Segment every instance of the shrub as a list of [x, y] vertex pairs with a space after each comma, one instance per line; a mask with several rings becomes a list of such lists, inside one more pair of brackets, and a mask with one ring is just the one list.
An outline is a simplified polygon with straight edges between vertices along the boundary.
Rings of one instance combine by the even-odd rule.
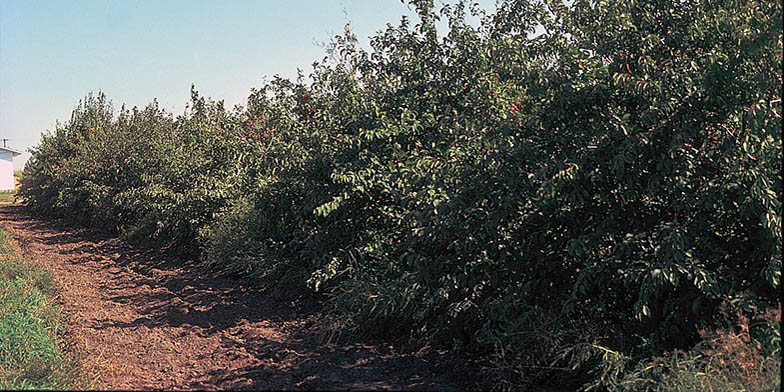
[[198, 254], [199, 246], [193, 242], [197, 231], [229, 199], [240, 189], [246, 179], [244, 172], [249, 167], [243, 162], [249, 155], [237, 138], [238, 114], [226, 111], [221, 103], [207, 101], [192, 90], [191, 111], [177, 118], [160, 109], [156, 101], [143, 109], [122, 110], [117, 114], [103, 94], [89, 96], [75, 109], [70, 122], [58, 125], [53, 133], [44, 134], [25, 168], [20, 194], [34, 213], [60, 217], [109, 231], [119, 231], [130, 239], [151, 239], [184, 253]]
[[[362, 50], [351, 31], [336, 37], [324, 60], [316, 63], [308, 81], [276, 78], [252, 92], [246, 108], [230, 112], [193, 94], [193, 111], [175, 119], [153, 106], [108, 120], [101, 98], [77, 109], [70, 123], [43, 139], [26, 170], [21, 193], [33, 209], [118, 225], [123, 232], [159, 239], [201, 254], [206, 263], [257, 277], [264, 286], [297, 284], [322, 293], [343, 332], [419, 338], [476, 354], [497, 354], [496, 364], [525, 360], [504, 354], [534, 348], [546, 373], [498, 369], [507, 378], [499, 386], [526, 384], [513, 377], [563, 377], [565, 382], [605, 385], [647, 356], [695, 345], [701, 328], [714, 328], [731, 319], [719, 313], [755, 315], [777, 305], [781, 265], [781, 5], [757, 1], [723, 3], [646, 1], [610, 2], [502, 1], [493, 15], [459, 2], [436, 10], [430, 0], [412, 0], [419, 22], [404, 19], [371, 37], [371, 51]], [[552, 320], [539, 347], [531, 330], [542, 320]], [[103, 125], [98, 137], [86, 132], [84, 117]], [[574, 365], [582, 369], [570, 382], [565, 375]], [[477, 27], [466, 22], [470, 13], [482, 20]], [[435, 27], [442, 17], [448, 26], [444, 35]], [[596, 356], [610, 360], [612, 366], [597, 365]], [[114, 142], [126, 147], [107, 149]]]
[[[742, 390], [757, 391], [772, 391], [781, 389], [780, 327], [781, 308], [777, 310], [770, 310], [753, 324], [745, 316], [739, 315], [735, 328], [716, 330], [710, 333], [701, 332], [701, 341], [689, 352], [677, 350], [666, 355], [641, 362], [636, 369], [613, 381], [611, 390], [640, 391], [644, 390], [657, 391], [687, 390], [736, 391]], [[763, 332], [768, 338], [763, 340], [767, 344], [763, 346], [762, 341], [754, 337], [755, 333]]]

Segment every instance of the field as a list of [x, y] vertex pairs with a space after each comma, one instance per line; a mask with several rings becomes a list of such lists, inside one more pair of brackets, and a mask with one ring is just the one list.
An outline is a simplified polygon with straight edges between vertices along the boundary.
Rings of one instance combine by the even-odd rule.
[[13, 203], [15, 199], [16, 193], [14, 192], [0, 192], [0, 203]]
[[[90, 94], [78, 103], [70, 118], [42, 136], [24, 170], [18, 192], [24, 210], [5, 210], [9, 221], [61, 222], [126, 243], [114, 252], [92, 253], [95, 242], [60, 250], [102, 261], [82, 276], [104, 279], [103, 295], [128, 282], [146, 282], [147, 290], [122, 294], [126, 315], [106, 321], [114, 328], [149, 328], [162, 334], [183, 333], [190, 345], [214, 346], [218, 340], [253, 341], [221, 370], [219, 379], [199, 380], [185, 371], [189, 365], [203, 370], [220, 364], [172, 362], [143, 377], [144, 386], [164, 385], [163, 372], [176, 372], [181, 387], [256, 385], [264, 377], [315, 374], [311, 387], [359, 387], [345, 381], [356, 376], [378, 387], [430, 386], [508, 390], [547, 389], [628, 391], [781, 389], [776, 372], [781, 358], [782, 3], [754, 0], [735, 2], [577, 2], [506, 0], [490, 15], [461, 2], [437, 8], [431, 0], [410, 0], [417, 17], [390, 24], [371, 37], [368, 50], [348, 28], [334, 39], [309, 74], [292, 80], [276, 77], [252, 89], [245, 105], [230, 109], [192, 88], [187, 111], [176, 116], [157, 105], [119, 109], [101, 93]], [[299, 338], [347, 347], [358, 345], [378, 354], [355, 357], [357, 369], [387, 369], [402, 358], [420, 357], [434, 373], [427, 377], [399, 368], [403, 386], [331, 369], [301, 367], [298, 358], [332, 358], [311, 343], [293, 344]], [[306, 304], [308, 319], [282, 317], [253, 295], [244, 302], [228, 292], [275, 293], [283, 302]], [[464, 365], [469, 384], [450, 384], [445, 357]], [[172, 268], [159, 268], [154, 258], [127, 256], [131, 249], [150, 249], [169, 258]], [[227, 294], [207, 297], [198, 302], [201, 290]], [[77, 260], [54, 257], [64, 269]], [[124, 387], [142, 386], [108, 376]], [[131, 258], [133, 274], [121, 268]], [[171, 330], [187, 323], [196, 329]], [[40, 238], [32, 229], [23, 236]]]

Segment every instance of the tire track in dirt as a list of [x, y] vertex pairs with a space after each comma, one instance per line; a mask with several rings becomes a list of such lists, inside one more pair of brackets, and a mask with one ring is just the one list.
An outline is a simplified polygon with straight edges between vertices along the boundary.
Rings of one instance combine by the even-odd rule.
[[438, 375], [431, 356], [399, 353], [392, 346], [375, 344], [320, 345], [317, 338], [314, 308], [297, 303], [285, 303], [268, 294], [244, 286], [237, 280], [207, 276], [207, 272], [192, 263], [175, 262], [151, 251], [134, 250], [116, 239], [92, 234], [88, 231], [40, 221], [27, 216], [20, 205], [0, 205], [0, 225], [15, 237], [26, 256], [43, 261], [53, 273], [59, 288], [58, 299], [64, 310], [70, 341], [100, 372], [96, 387], [102, 389], [388, 389], [454, 390], [465, 388], [467, 376], [453, 369]]

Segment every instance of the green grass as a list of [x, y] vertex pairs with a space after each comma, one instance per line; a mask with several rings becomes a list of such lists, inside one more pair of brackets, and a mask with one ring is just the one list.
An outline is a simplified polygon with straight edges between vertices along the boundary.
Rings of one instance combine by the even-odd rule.
[[0, 202], [5, 202], [10, 203], [14, 202], [15, 196], [16, 196], [16, 192], [12, 192], [0, 191]]
[[63, 337], [63, 323], [59, 316], [61, 310], [51, 301], [56, 288], [51, 275], [40, 265], [32, 261], [23, 259], [8, 233], [0, 229], [0, 390], [39, 389], [63, 390], [84, 387], [80, 375], [79, 362], [66, 352]]

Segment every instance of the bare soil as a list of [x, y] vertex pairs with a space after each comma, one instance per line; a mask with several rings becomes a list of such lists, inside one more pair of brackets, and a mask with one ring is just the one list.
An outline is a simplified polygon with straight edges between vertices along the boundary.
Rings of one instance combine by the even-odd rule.
[[18, 205], [1, 205], [0, 225], [14, 236], [26, 256], [45, 262], [59, 286], [58, 301], [62, 306], [72, 348], [97, 368], [96, 389], [155, 389], [288, 389], [322, 390], [329, 389], [463, 390], [471, 387], [469, 375], [440, 354], [403, 352], [391, 345], [378, 343], [322, 344], [318, 334], [318, 307], [304, 300], [282, 300], [280, 296], [249, 287], [240, 280], [227, 277], [216, 277], [195, 263], [166, 256], [156, 251], [133, 248], [115, 238], [60, 224], [33, 219]]

